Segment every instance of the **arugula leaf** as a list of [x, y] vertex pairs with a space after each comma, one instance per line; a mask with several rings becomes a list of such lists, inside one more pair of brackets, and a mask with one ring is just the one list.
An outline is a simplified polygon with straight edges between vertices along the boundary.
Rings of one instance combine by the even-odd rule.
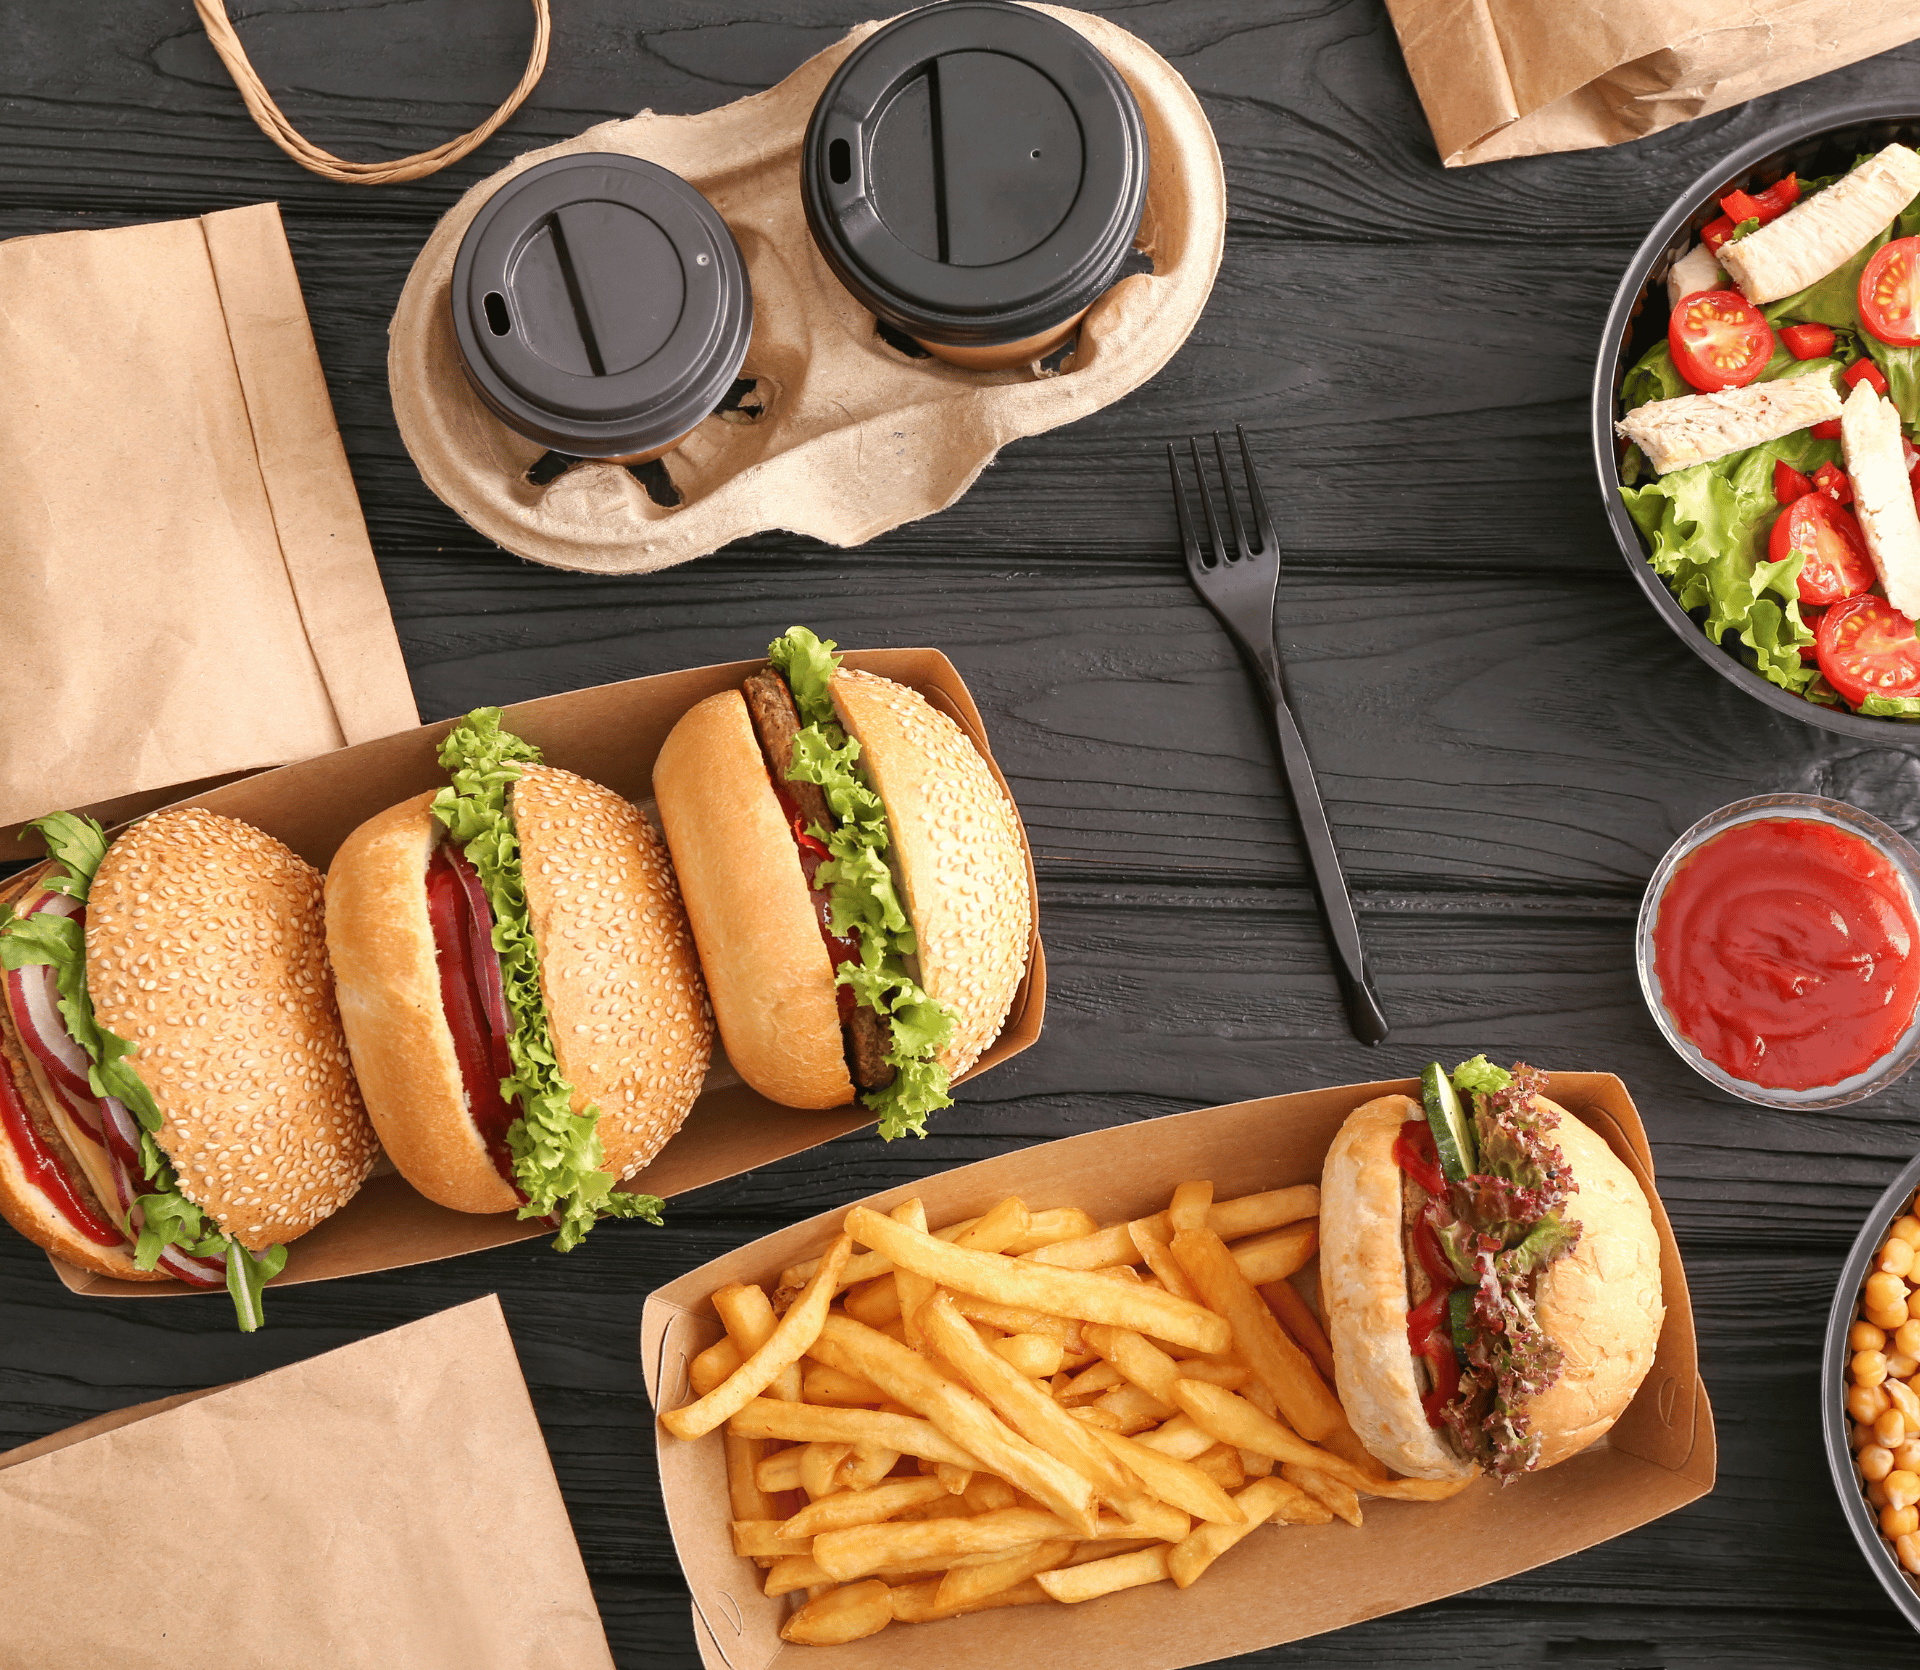
[[[97, 1023], [86, 984], [84, 928], [77, 919], [43, 912], [21, 917], [10, 912], [0, 920], [0, 967], [51, 966], [59, 994], [58, 1005], [70, 1036], [89, 1057], [88, 1083], [96, 1096], [119, 1100], [138, 1123], [143, 1177], [154, 1189], [135, 1198], [144, 1222], [136, 1237], [129, 1214], [119, 1222], [133, 1240], [136, 1268], [151, 1271], [168, 1245], [200, 1259], [226, 1258], [240, 1331], [255, 1332], [263, 1318], [261, 1288], [286, 1263], [286, 1248], [277, 1245], [255, 1256], [214, 1227], [203, 1210], [180, 1193], [176, 1173], [155, 1138], [165, 1120], [132, 1061], [137, 1046]], [[85, 902], [108, 845], [103, 828], [93, 819], [57, 812], [28, 825], [42, 832], [56, 869], [41, 879], [45, 889]], [[264, 1274], [235, 1289], [236, 1258]]]
[[518, 1105], [520, 1115], [505, 1133], [517, 1185], [526, 1198], [519, 1217], [556, 1219], [555, 1250], [570, 1251], [601, 1216], [662, 1221], [663, 1201], [652, 1195], [616, 1191], [597, 1132], [599, 1109], [591, 1105], [577, 1115], [571, 1110], [576, 1091], [560, 1070], [539, 975], [538, 957], [527, 907], [518, 840], [506, 805], [509, 786], [523, 775], [521, 764], [541, 761], [540, 750], [500, 728], [500, 708], [475, 709], [444, 740], [438, 757], [453, 779], [434, 799], [431, 809], [478, 872], [494, 918], [493, 943], [499, 957], [506, 1005], [514, 1026], [508, 1049], [514, 1072], [500, 1083], [503, 1097]]
[[819, 786], [839, 824], [831, 832], [816, 826], [808, 832], [826, 845], [831, 857], [816, 870], [815, 887], [831, 887], [831, 924], [835, 934], [858, 936], [860, 958], [841, 964], [835, 979], [890, 1022], [891, 1044], [887, 1058], [896, 1075], [887, 1087], [862, 1093], [862, 1103], [877, 1114], [879, 1134], [888, 1141], [907, 1134], [924, 1137], [927, 1115], [951, 1104], [948, 1070], [936, 1059], [950, 1042], [958, 1017], [919, 986], [906, 961], [917, 954], [917, 943], [885, 855], [892, 843], [884, 805], [858, 765], [861, 744], [840, 725], [831, 701], [830, 680], [839, 663], [835, 644], [798, 625], [768, 646], [769, 659], [788, 684], [805, 725], [795, 738], [787, 777]]

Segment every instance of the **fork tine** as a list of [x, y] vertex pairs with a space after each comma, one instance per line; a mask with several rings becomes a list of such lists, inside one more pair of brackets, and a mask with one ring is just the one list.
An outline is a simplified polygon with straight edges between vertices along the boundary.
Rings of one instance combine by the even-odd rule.
[[1224, 566], [1229, 560], [1229, 555], [1224, 545], [1207, 485], [1205, 472], [1197, 446], [1197, 438], [1189, 437], [1189, 447], [1198, 481], [1201, 506], [1216, 566]]
[[1237, 500], [1219, 432], [1215, 431], [1212, 436], [1232, 534], [1235, 554], [1242, 560], [1253, 555], [1248, 546], [1237, 506]]
[[1276, 537], [1253, 463], [1244, 427], [1236, 422], [1236, 431], [1252, 504], [1260, 554], [1277, 550]]
[[1191, 570], [1201, 567], [1201, 553], [1196, 539], [1190, 511], [1173, 445], [1168, 442], [1167, 449], [1178, 528], [1186, 562]]

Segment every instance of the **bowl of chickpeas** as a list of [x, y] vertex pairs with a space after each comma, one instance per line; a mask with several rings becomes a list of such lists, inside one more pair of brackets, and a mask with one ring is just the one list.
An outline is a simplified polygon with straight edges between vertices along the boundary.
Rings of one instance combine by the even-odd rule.
[[1920, 1630], [1920, 1197], [1920, 1161], [1917, 1157], [1886, 1191], [1855, 1243], [1840, 1280], [1828, 1326], [1826, 1360], [1836, 1368], [1844, 1388], [1839, 1400], [1824, 1400], [1828, 1456], [1845, 1516], [1877, 1577], [1911, 1625]]

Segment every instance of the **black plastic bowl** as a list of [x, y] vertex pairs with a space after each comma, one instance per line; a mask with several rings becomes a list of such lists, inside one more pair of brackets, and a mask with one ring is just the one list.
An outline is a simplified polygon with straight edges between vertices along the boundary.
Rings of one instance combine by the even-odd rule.
[[1877, 1520], [1854, 1471], [1844, 1399], [1850, 1355], [1846, 1339], [1870, 1264], [1890, 1228], [1920, 1186], [1920, 1157], [1913, 1159], [1886, 1190], [1867, 1219], [1845, 1263], [1830, 1311], [1822, 1357], [1820, 1393], [1823, 1433], [1832, 1478], [1846, 1522], [1872, 1571], [1911, 1627], [1920, 1632], [1920, 1583], [1909, 1576], [1880, 1535]]
[[1592, 418], [1596, 468], [1610, 522], [1624, 559], [1644, 594], [1680, 638], [1709, 665], [1748, 694], [1793, 717], [1841, 734], [1882, 743], [1920, 739], [1913, 721], [1868, 717], [1816, 704], [1772, 684], [1740, 659], [1735, 636], [1724, 649], [1711, 641], [1650, 565], [1647, 549], [1620, 496], [1620, 462], [1626, 448], [1612, 427], [1619, 414], [1619, 386], [1627, 370], [1667, 332], [1665, 281], [1672, 264], [1698, 241], [1700, 228], [1720, 215], [1718, 199], [1734, 188], [1758, 190], [1790, 171], [1809, 177], [1846, 171], [1859, 154], [1876, 151], [1893, 142], [1920, 144], [1920, 106], [1909, 100], [1860, 103], [1782, 126], [1750, 142], [1698, 180], [1671, 207], [1640, 246], [1619, 285], [1603, 334], [1593, 388]]

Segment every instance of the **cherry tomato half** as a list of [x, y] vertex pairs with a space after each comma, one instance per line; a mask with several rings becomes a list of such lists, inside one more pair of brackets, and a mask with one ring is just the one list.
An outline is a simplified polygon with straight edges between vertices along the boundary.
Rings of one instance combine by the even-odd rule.
[[1797, 552], [1803, 559], [1797, 583], [1802, 604], [1829, 605], [1869, 591], [1877, 577], [1856, 517], [1822, 492], [1811, 492], [1796, 499], [1779, 514], [1769, 536], [1769, 560], [1779, 563]]
[[1920, 346], [1920, 237], [1907, 237], [1890, 242], [1874, 254], [1863, 271], [1858, 288], [1859, 311], [1866, 329], [1883, 342], [1899, 346]]
[[1848, 704], [1858, 707], [1867, 696], [1904, 697], [1920, 695], [1920, 641], [1914, 637], [1914, 623], [1884, 599], [1868, 593], [1830, 607], [1819, 624], [1816, 647], [1819, 669]]
[[1699, 292], [1683, 298], [1670, 315], [1669, 346], [1676, 367], [1691, 386], [1707, 392], [1742, 386], [1756, 379], [1774, 354], [1774, 332], [1759, 310], [1736, 289]]
[[1848, 505], [1854, 502], [1850, 479], [1838, 465], [1828, 462], [1818, 466], [1812, 478], [1812, 484], [1817, 493], [1825, 495], [1838, 505]]
[[1832, 353], [1836, 339], [1834, 330], [1830, 327], [1818, 324], [1796, 324], [1782, 327], [1779, 333], [1780, 339], [1794, 358], [1802, 361], [1826, 356]]
[[[1801, 609], [1801, 618], [1804, 624], [1817, 635], [1819, 625], [1826, 612], [1824, 608], [1802, 604]], [[1799, 650], [1800, 659], [1804, 663], [1817, 663], [1817, 644], [1802, 645]]]

